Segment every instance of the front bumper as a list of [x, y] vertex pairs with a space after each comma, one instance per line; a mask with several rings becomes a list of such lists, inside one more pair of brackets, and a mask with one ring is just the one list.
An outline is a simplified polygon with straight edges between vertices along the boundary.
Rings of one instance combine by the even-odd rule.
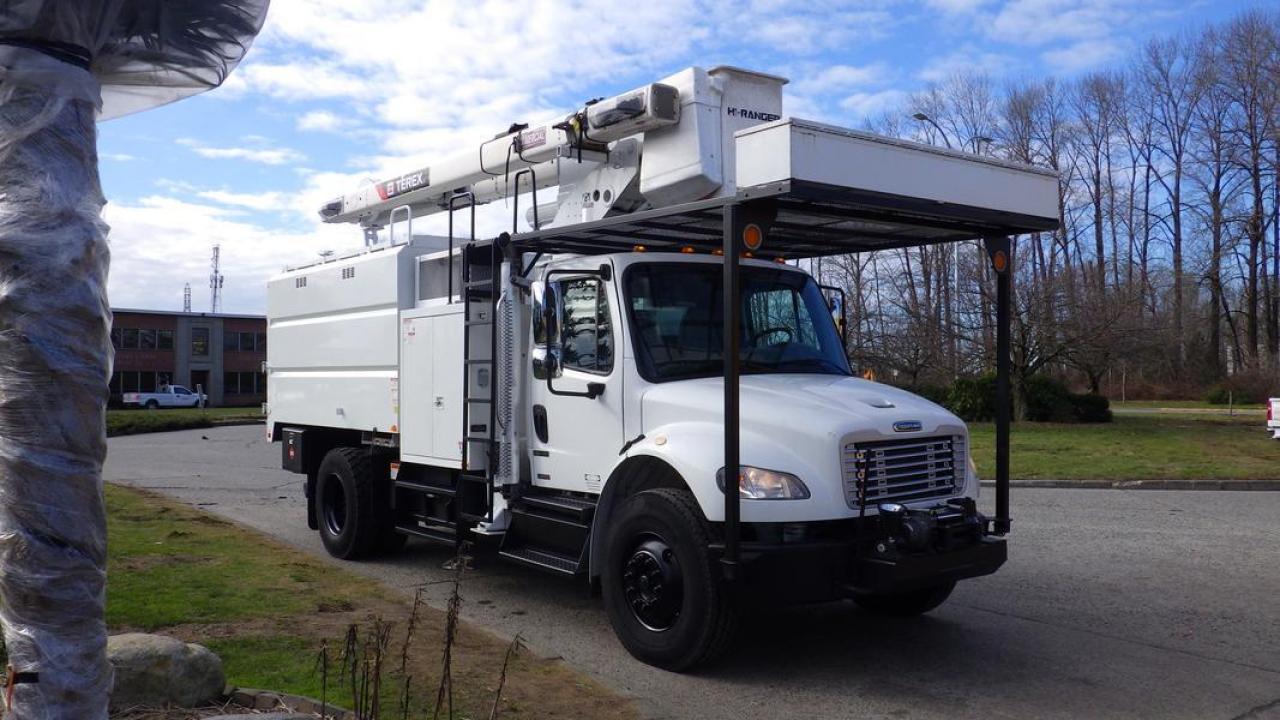
[[[886, 594], [903, 592], [991, 574], [1001, 567], [1007, 559], [1006, 539], [986, 533], [987, 522], [979, 516], [970, 516], [964, 528], [939, 531], [928, 545], [908, 549], [893, 529], [873, 516], [854, 524], [812, 524], [802, 538], [795, 538], [796, 523], [789, 538], [783, 532], [768, 540], [748, 539], [740, 542], [740, 563], [737, 583], [747, 599], [770, 604], [790, 604], [824, 602], [864, 594]], [[756, 535], [768, 536], [767, 530]]]

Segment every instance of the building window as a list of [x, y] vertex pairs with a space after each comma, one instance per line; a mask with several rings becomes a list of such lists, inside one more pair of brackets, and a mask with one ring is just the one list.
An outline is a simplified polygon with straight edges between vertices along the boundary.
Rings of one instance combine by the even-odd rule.
[[255, 334], [251, 332], [243, 332], [239, 334], [240, 336], [240, 350], [244, 352], [253, 352], [255, 349]]
[[245, 372], [225, 372], [224, 377], [224, 394], [231, 395], [247, 395], [264, 394], [266, 390], [266, 382], [265, 375], [261, 373]]
[[172, 330], [159, 330], [157, 333], [157, 349], [162, 350], [172, 350], [174, 347], [174, 338]]
[[110, 335], [113, 348], [119, 350], [122, 346], [122, 328], [112, 328]]
[[157, 331], [144, 329], [140, 331], [140, 350], [155, 350], [157, 347]]
[[122, 340], [121, 349], [130, 350], [135, 350], [139, 349], [139, 329], [122, 329]]
[[256, 333], [256, 350], [261, 353], [265, 353], [267, 349], [267, 333]]
[[191, 330], [191, 351], [193, 356], [207, 357], [209, 355], [210, 337], [210, 329], [207, 327], [193, 327]]
[[239, 350], [239, 333], [232, 331], [228, 331], [224, 330], [224, 352], [234, 352]]

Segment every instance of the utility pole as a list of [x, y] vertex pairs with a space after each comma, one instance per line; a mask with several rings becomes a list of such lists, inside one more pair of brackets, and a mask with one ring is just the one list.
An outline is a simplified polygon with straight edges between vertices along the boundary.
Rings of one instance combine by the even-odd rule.
[[186, 283], [184, 286], [183, 303], [183, 313], [191, 313], [191, 304], [192, 296], [190, 283]]
[[211, 297], [211, 306], [210, 313], [216, 313], [219, 311], [221, 302], [221, 292], [223, 285], [224, 278], [220, 271], [220, 245], [214, 245], [212, 252], [210, 281]]

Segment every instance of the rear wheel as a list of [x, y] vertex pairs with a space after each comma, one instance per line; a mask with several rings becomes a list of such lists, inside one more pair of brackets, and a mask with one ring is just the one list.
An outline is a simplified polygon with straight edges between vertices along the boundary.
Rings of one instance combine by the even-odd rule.
[[386, 493], [379, 490], [373, 462], [367, 450], [351, 447], [340, 447], [329, 451], [321, 462], [317, 475], [315, 510], [316, 520], [323, 544], [330, 555], [341, 559], [354, 560], [376, 552], [392, 549], [393, 542], [387, 537], [395, 532], [390, 525], [390, 513], [385, 500]]
[[935, 609], [947, 600], [955, 587], [954, 581], [932, 587], [899, 593], [854, 596], [854, 602], [862, 608], [878, 614], [899, 617], [914, 617]]
[[727, 647], [736, 626], [736, 612], [721, 581], [718, 567], [706, 550], [711, 541], [709, 529], [692, 494], [682, 490], [663, 488], [645, 491], [626, 499], [615, 517], [606, 540], [606, 555], [602, 575], [602, 591], [612, 626], [623, 645], [639, 660], [668, 670], [683, 671], [712, 660]]
[[154, 399], [150, 399], [145, 404], [145, 408], [149, 410], [155, 410], [159, 408], [159, 403]]

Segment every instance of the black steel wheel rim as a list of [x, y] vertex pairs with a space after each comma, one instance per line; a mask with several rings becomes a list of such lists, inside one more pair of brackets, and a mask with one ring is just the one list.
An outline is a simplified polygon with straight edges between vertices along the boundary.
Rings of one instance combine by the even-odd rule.
[[678, 560], [673, 549], [659, 536], [648, 535], [640, 538], [631, 553], [623, 559], [622, 587], [625, 599], [634, 617], [642, 625], [653, 632], [663, 632], [674, 626], [679, 617], [683, 602], [683, 582]]
[[341, 534], [346, 522], [346, 505], [345, 490], [340, 477], [335, 474], [330, 476], [325, 484], [325, 491], [323, 499], [325, 524], [331, 534], [337, 536]]

